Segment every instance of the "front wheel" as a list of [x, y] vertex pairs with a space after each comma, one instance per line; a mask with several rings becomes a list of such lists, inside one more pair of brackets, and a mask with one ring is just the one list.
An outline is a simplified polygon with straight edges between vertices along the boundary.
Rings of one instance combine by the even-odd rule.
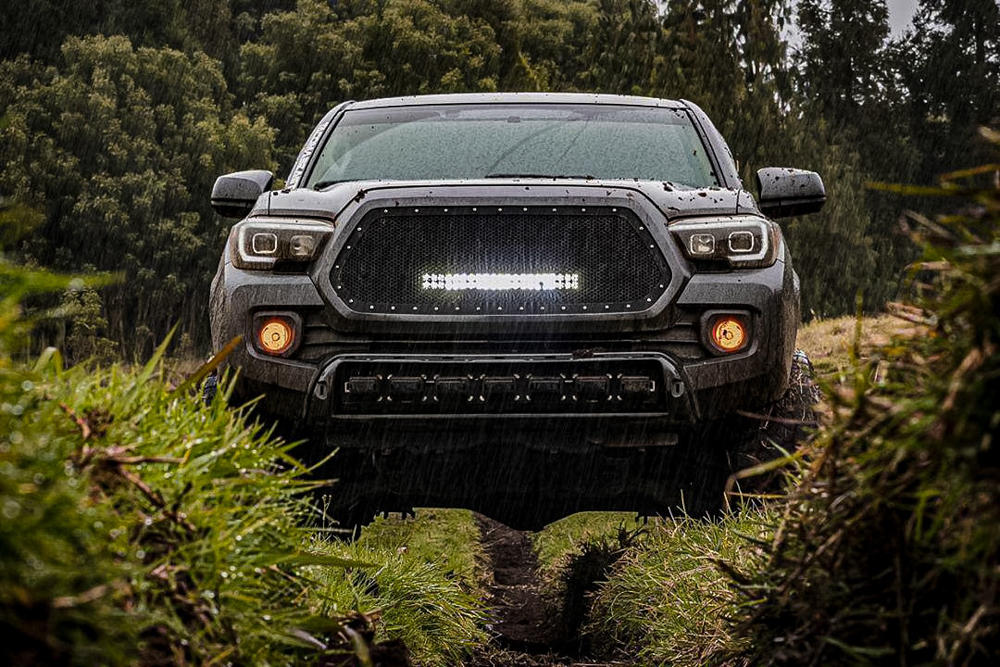
[[796, 350], [792, 363], [788, 388], [781, 398], [758, 412], [739, 412], [745, 426], [738, 445], [729, 453], [729, 466], [732, 476], [730, 485], [744, 495], [756, 495], [780, 492], [782, 487], [781, 465], [769, 470], [766, 464], [783, 458], [797, 449], [818, 426], [817, 406], [822, 396], [815, 380], [813, 366], [803, 351]]

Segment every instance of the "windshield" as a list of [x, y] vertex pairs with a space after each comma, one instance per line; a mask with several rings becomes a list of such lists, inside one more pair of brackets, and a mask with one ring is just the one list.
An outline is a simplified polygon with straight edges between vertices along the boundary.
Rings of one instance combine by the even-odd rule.
[[323, 187], [337, 182], [363, 180], [445, 180], [513, 177], [631, 179], [662, 181], [689, 187], [710, 187], [718, 184], [712, 164], [686, 110], [680, 109], [578, 104], [465, 104], [455, 105], [397, 107], [346, 111], [316, 159], [307, 187]]

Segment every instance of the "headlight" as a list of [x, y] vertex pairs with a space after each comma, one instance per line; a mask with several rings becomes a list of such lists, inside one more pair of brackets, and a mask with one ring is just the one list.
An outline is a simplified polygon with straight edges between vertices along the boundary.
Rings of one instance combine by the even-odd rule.
[[240, 269], [271, 269], [277, 265], [292, 264], [305, 264], [311, 262], [318, 256], [327, 240], [333, 233], [333, 226], [324, 223], [265, 220], [256, 219], [244, 221], [236, 225], [231, 233], [233, 263]]
[[763, 218], [747, 216], [736, 217], [686, 220], [669, 225], [669, 229], [689, 259], [693, 261], [724, 262], [735, 268], [758, 268], [772, 265], [775, 261], [780, 240], [780, 229], [772, 222]]

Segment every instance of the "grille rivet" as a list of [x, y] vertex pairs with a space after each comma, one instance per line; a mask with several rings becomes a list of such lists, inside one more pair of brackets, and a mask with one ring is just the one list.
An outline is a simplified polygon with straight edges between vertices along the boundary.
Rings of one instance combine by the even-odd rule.
[[500, 311], [504, 310], [503, 309], [502, 307], [498, 306], [497, 310]]
[[444, 208], [443, 211], [443, 212], [447, 213], [449, 210], [448, 208]]
[[525, 212], [529, 211], [528, 210], [528, 208], [526, 207], [524, 207], [521, 209]]
[[436, 313], [439, 309], [439, 307], [435, 306], [433, 309]]
[[606, 305], [604, 306], [605, 310], [609, 310], [610, 309], [610, 305]]
[[503, 210], [503, 208], [502, 207], [498, 207], [498, 212], [502, 212]]
[[646, 301], [648, 302], [652, 302], [652, 298], [648, 297], [647, 297]]
[[630, 309], [632, 307], [631, 304], [626, 304], [626, 308]]
[[415, 208], [414, 211], [415, 213], [419, 213], [419, 208]]
[[348, 303], [354, 303], [354, 300], [349, 298]]
[[472, 210], [473, 212], [477, 212], [478, 210], [478, 208], [477, 207], [473, 207]]
[[562, 306], [561, 309], [565, 311], [566, 310], [566, 306]]
[[587, 310], [587, 306], [582, 306], [582, 310], [586, 311]]
[[374, 310], [374, 305], [370, 305], [369, 308], [370, 310]]
[[396, 307], [391, 305], [390, 310], [395, 311], [396, 309]]
[[388, 213], [388, 209], [383, 209], [383, 213]]
[[524, 310], [524, 306], [520, 306], [519, 309], [521, 311], [523, 311]]

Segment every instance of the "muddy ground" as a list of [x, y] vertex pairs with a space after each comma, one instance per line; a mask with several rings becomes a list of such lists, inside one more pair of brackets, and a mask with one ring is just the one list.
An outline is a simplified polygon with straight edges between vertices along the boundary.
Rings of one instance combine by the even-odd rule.
[[490, 579], [487, 583], [491, 598], [488, 603], [493, 615], [491, 629], [495, 634], [492, 643], [467, 663], [465, 667], [608, 667], [632, 664], [621, 661], [598, 660], [588, 654], [592, 652], [581, 632], [581, 625], [584, 620], [582, 610], [588, 590], [555, 591], [552, 586], [545, 586], [539, 572], [539, 564], [528, 532], [515, 530], [482, 515], [476, 515], [481, 534], [481, 543], [489, 560]]

